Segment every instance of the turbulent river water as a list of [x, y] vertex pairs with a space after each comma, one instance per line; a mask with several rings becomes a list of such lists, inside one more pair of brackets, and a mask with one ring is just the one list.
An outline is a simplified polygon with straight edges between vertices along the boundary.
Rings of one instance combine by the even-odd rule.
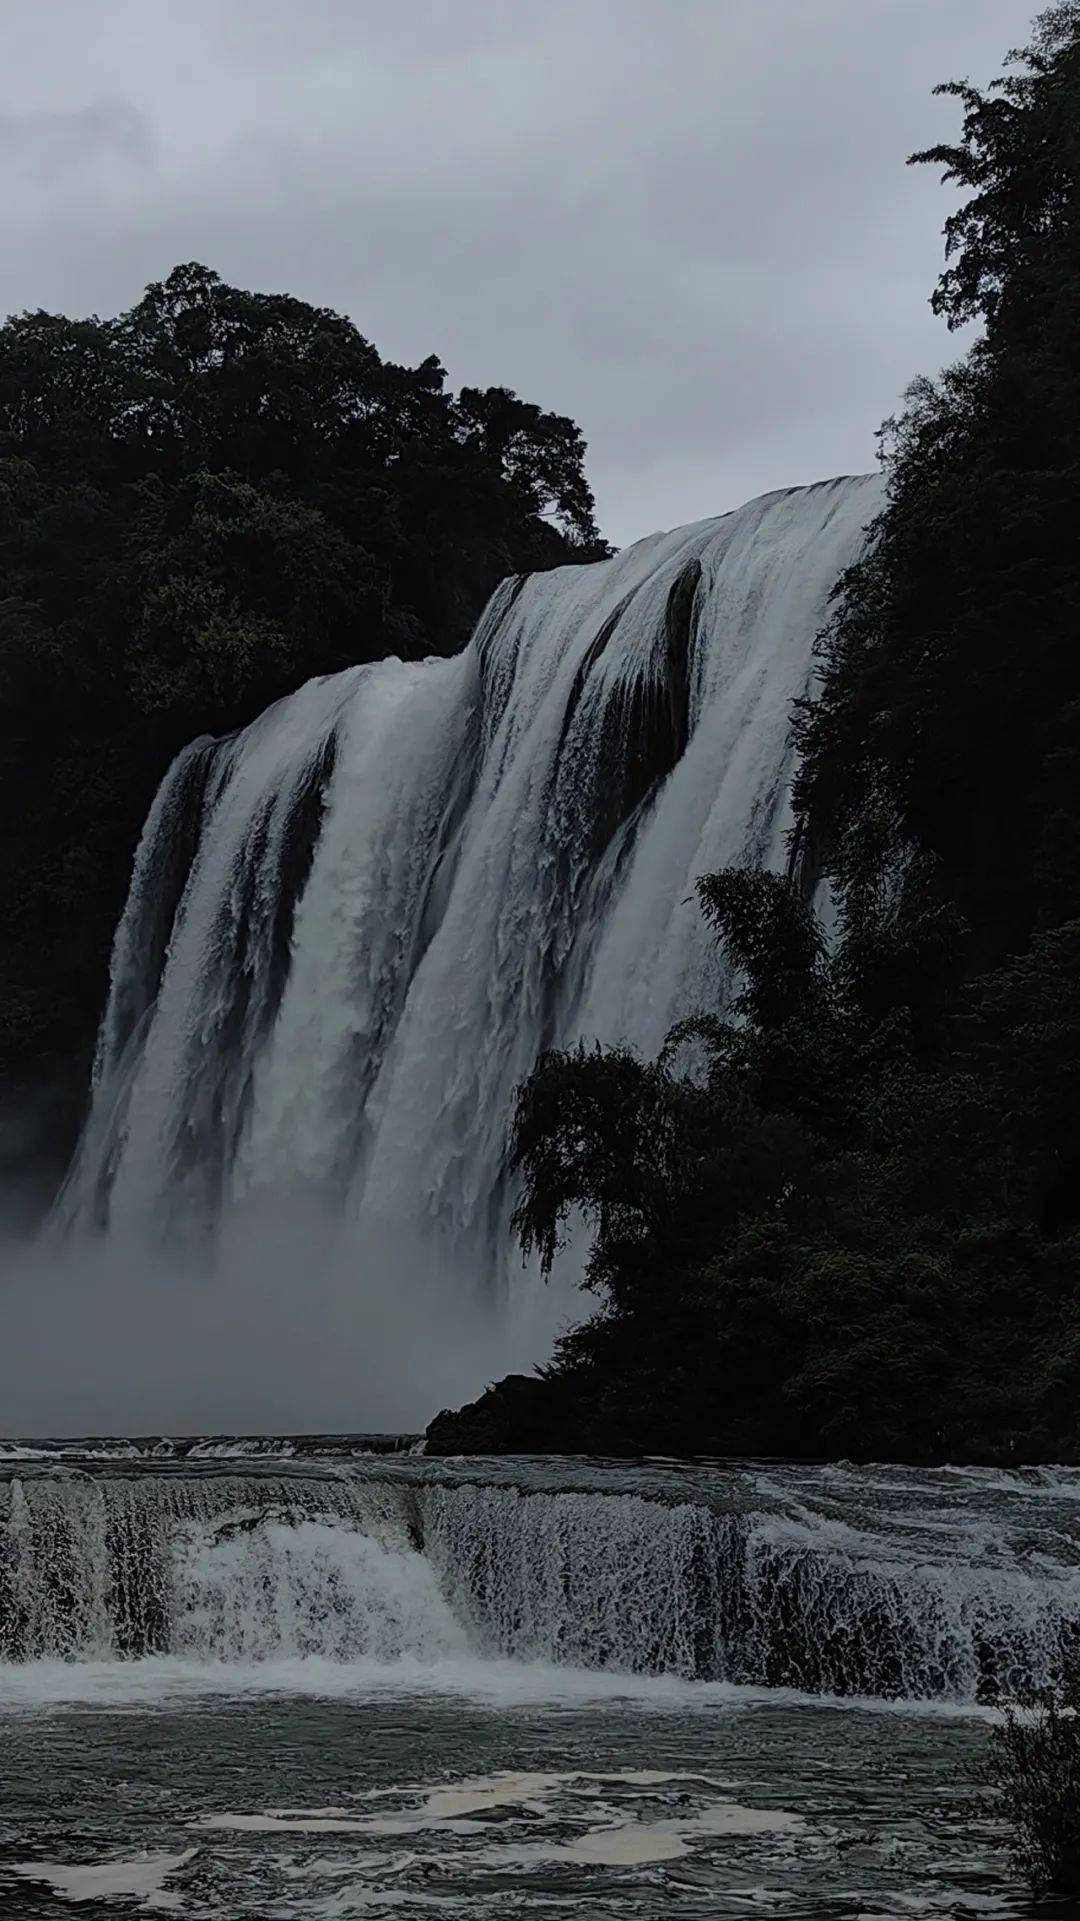
[[1001, 1835], [970, 1776], [998, 1701], [1048, 1674], [1080, 1619], [1080, 1470], [937, 1470], [733, 1463], [430, 1460], [396, 1445], [345, 1436], [292, 1441], [77, 1441], [0, 1444], [0, 1730], [6, 1783], [0, 1843], [0, 1915], [168, 1911], [201, 1918], [415, 1915], [883, 1917], [1030, 1913], [1008, 1879]]

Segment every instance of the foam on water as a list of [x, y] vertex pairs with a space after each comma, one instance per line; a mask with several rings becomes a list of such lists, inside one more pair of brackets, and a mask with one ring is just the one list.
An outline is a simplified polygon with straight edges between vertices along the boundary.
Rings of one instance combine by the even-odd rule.
[[22, 1879], [45, 1884], [61, 1898], [74, 1903], [128, 1897], [137, 1899], [141, 1908], [160, 1911], [175, 1910], [180, 1906], [179, 1897], [170, 1893], [164, 1884], [193, 1858], [197, 1850], [192, 1848], [173, 1855], [150, 1855], [133, 1860], [111, 1860], [102, 1864], [66, 1864], [35, 1862], [13, 1864], [11, 1872]]
[[160, 1902], [175, 1912], [243, 1921], [257, 1914], [288, 1921], [435, 1909], [484, 1921], [506, 1912], [632, 1915], [658, 1921], [724, 1914], [741, 1921], [763, 1912], [966, 1915], [988, 1912], [1003, 1889], [1004, 1839], [978, 1810], [975, 1787], [958, 1772], [978, 1758], [981, 1729], [895, 1716], [811, 1712], [779, 1702], [743, 1713], [643, 1713], [639, 1702], [556, 1704], [556, 1710], [482, 1714], [449, 1700], [380, 1697], [355, 1711], [327, 1702], [234, 1700], [223, 1714], [211, 1703], [160, 1703], [155, 1710], [2, 1717], [14, 1774], [8, 1817], [21, 1838], [18, 1864], [0, 1862], [0, 1908], [17, 1914], [27, 1879], [76, 1895], [120, 1911]]
[[[808, 1704], [819, 1699], [787, 1691], [740, 1688], [721, 1683], [687, 1682], [673, 1676], [591, 1671], [553, 1663], [500, 1660], [473, 1654], [454, 1659], [403, 1657], [388, 1662], [369, 1657], [342, 1661], [316, 1656], [241, 1662], [154, 1655], [130, 1660], [0, 1662], [0, 1708], [29, 1711], [84, 1707], [165, 1707], [208, 1700], [274, 1696], [364, 1702], [387, 1695], [459, 1699], [499, 1712], [516, 1709], [634, 1706], [662, 1713], [714, 1713], [782, 1699]], [[942, 1712], [968, 1712], [946, 1703]], [[853, 1696], [850, 1705], [866, 1705]]]
[[[227, 1811], [204, 1816], [196, 1825], [200, 1832], [253, 1833], [268, 1837], [301, 1834], [370, 1836], [400, 1839], [435, 1831], [458, 1837], [491, 1835], [491, 1824], [471, 1817], [519, 1809], [528, 1816], [533, 1833], [559, 1818], [563, 1836], [472, 1851], [468, 1859], [477, 1866], [504, 1868], [566, 1862], [627, 1867], [689, 1855], [694, 1843], [709, 1838], [797, 1833], [805, 1825], [800, 1816], [775, 1809], [751, 1809], [726, 1796], [674, 1815], [646, 1820], [638, 1819], [632, 1796], [649, 1797], [678, 1784], [684, 1802], [720, 1785], [693, 1773], [658, 1770], [622, 1770], [603, 1773], [506, 1771], [423, 1792], [421, 1800], [410, 1807], [408, 1786], [379, 1790], [371, 1797], [403, 1803], [391, 1812], [364, 1814], [358, 1808], [271, 1809], [257, 1813]], [[626, 1806], [611, 1799], [626, 1794]], [[566, 1836], [567, 1826], [581, 1829]]]

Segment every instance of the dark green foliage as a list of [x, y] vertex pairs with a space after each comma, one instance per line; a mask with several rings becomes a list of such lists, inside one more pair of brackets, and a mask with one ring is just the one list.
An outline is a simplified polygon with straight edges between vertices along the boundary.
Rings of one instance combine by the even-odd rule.
[[106, 956], [142, 815], [169, 758], [193, 733], [230, 731], [308, 676], [393, 653], [414, 657], [457, 650], [499, 577], [601, 553], [577, 428], [501, 389], [447, 394], [437, 359], [410, 369], [386, 363], [346, 318], [291, 298], [232, 289], [203, 266], [180, 266], [115, 322], [26, 313], [0, 328], [0, 773], [4, 785], [0, 869], [6, 915], [0, 951], [0, 1067], [70, 1052], [88, 1042], [102, 997]]
[[1011, 1829], [1015, 1864], [1035, 1892], [1080, 1896], [1080, 1667], [1074, 1658], [1066, 1662], [1061, 1683], [1028, 1696], [1018, 1708], [1008, 1707], [1002, 1724], [991, 1732], [987, 1779], [1001, 1797], [995, 1811], [1003, 1814]]
[[[797, 890], [773, 876], [735, 872], [701, 887], [728, 955], [743, 959], [739, 1018], [684, 1023], [658, 1063], [588, 1051], [546, 1057], [519, 1096], [512, 1157], [524, 1178], [518, 1228], [549, 1265], [566, 1221], [581, 1213], [594, 1234], [586, 1279], [603, 1298], [600, 1313], [561, 1342], [554, 1377], [575, 1383], [610, 1447], [918, 1458], [1045, 1458], [1080, 1448], [1080, 1233], [1068, 1212], [1080, 1109], [1071, 1099], [1080, 1069], [1080, 927], [1043, 939], [1029, 958], [961, 992], [949, 1021], [949, 1047], [928, 1067], [912, 1009], [863, 1004], [846, 944], [829, 960]], [[693, 1080], [674, 1070], [688, 1038], [704, 1053]]]
[[[548, 1264], [571, 1212], [583, 1213], [595, 1236], [586, 1280], [601, 1294], [600, 1312], [563, 1340], [549, 1378], [605, 1448], [973, 1459], [1077, 1458], [1080, 1453], [1080, 80], [1080, 0], [1044, 14], [1030, 46], [986, 95], [967, 85], [945, 88], [965, 109], [961, 141], [925, 154], [971, 195], [946, 225], [948, 264], [933, 303], [953, 326], [980, 318], [986, 331], [956, 368], [912, 388], [905, 413], [884, 431], [889, 494], [866, 558], [845, 577], [822, 648], [820, 692], [799, 709], [794, 878], [725, 872], [701, 883], [701, 901], [738, 983], [728, 1020], [707, 1010], [673, 1034], [658, 1065], [594, 1053], [548, 1057], [520, 1095], [512, 1152], [524, 1184], [518, 1224]], [[804, 899], [822, 873], [832, 880], [840, 931], [830, 954]], [[699, 1052], [695, 1077], [677, 1071], [689, 1040]]]
[[989, 967], [1080, 908], [1080, 684], [1076, 670], [1080, 618], [1080, 77], [1080, 7], [1073, 0], [1044, 14], [1032, 44], [985, 94], [965, 84], [945, 88], [965, 109], [961, 140], [914, 157], [940, 166], [971, 195], [946, 224], [948, 264], [933, 301], [952, 327], [980, 319], [986, 331], [960, 364], [911, 388], [905, 412], [883, 430], [888, 496], [869, 556], [846, 577], [823, 647], [821, 697], [803, 707], [797, 727], [803, 758], [796, 794], [803, 843], [839, 882], [849, 911], [870, 894], [898, 888], [905, 900], [936, 898], [954, 902], [968, 928], [968, 967]]
[[815, 918], [806, 903], [790, 888], [778, 884], [772, 875], [735, 868], [703, 878], [697, 890], [706, 919], [717, 932], [726, 958], [734, 969], [741, 970], [743, 985], [733, 1002], [733, 1012], [773, 1029], [822, 1001], [828, 980], [824, 970], [825, 944]]
[[[793, 886], [777, 877], [737, 872], [706, 881], [701, 890], [729, 957], [740, 957], [742, 981], [734, 1020], [702, 1019], [677, 1028], [658, 1064], [597, 1050], [548, 1055], [520, 1093], [511, 1151], [524, 1183], [517, 1219], [524, 1240], [550, 1266], [566, 1222], [579, 1212], [594, 1232], [586, 1282], [603, 1297], [601, 1312], [562, 1341], [553, 1375], [563, 1388], [575, 1382], [609, 1448], [930, 1458], [1051, 1458], [1080, 1448], [1080, 1234], [1072, 1175], [1080, 1149], [1080, 924], [1041, 940], [1026, 959], [960, 991], [947, 1023], [948, 1042], [931, 1065], [912, 1009], [863, 1001], [846, 943], [826, 960], [819, 931]], [[700, 1050], [693, 1078], [676, 1070], [688, 1039]], [[888, 924], [876, 934], [880, 954], [888, 948]]]
[[762, 1112], [735, 1060], [728, 1057], [729, 1031], [719, 1030], [705, 1084], [675, 1072], [668, 1060], [641, 1062], [627, 1050], [549, 1052], [519, 1094], [511, 1151], [513, 1164], [528, 1173], [515, 1221], [525, 1249], [536, 1248], [547, 1270], [560, 1246], [564, 1222], [579, 1212], [595, 1230], [587, 1278], [617, 1306], [633, 1305], [659, 1260], [681, 1262], [701, 1255], [720, 1228], [769, 1203], [801, 1170], [807, 1156], [801, 1130], [785, 1116]]

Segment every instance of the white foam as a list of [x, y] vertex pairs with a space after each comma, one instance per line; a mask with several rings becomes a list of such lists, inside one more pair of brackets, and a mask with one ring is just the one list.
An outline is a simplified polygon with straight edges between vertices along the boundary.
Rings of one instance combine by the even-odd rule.
[[25, 1879], [44, 1882], [60, 1897], [71, 1902], [100, 1901], [116, 1896], [134, 1897], [143, 1908], [163, 1910], [179, 1908], [179, 1897], [163, 1888], [169, 1877], [194, 1857], [198, 1850], [191, 1848], [176, 1855], [144, 1855], [135, 1859], [92, 1864], [62, 1864], [38, 1862], [14, 1864], [11, 1871]]
[[256, 1510], [250, 1524], [223, 1537], [206, 1525], [192, 1529], [173, 1575], [175, 1622], [172, 1640], [177, 1653], [205, 1658], [211, 1652], [226, 1661], [262, 1660], [310, 1654], [351, 1664], [369, 1657], [388, 1665], [406, 1654], [423, 1662], [466, 1654], [468, 1638], [440, 1592], [434, 1571], [422, 1554], [397, 1540], [387, 1544], [338, 1520], [265, 1521]]
[[590, 1830], [564, 1846], [550, 1850], [549, 1858], [574, 1860], [583, 1863], [622, 1866], [642, 1865], [650, 1862], [676, 1858], [691, 1852], [686, 1841], [677, 1833], [655, 1824], [628, 1824], [615, 1828]]
[[771, 1689], [716, 1682], [688, 1682], [675, 1677], [584, 1670], [550, 1664], [476, 1659], [446, 1660], [429, 1663], [407, 1659], [387, 1664], [372, 1660], [343, 1663], [315, 1657], [254, 1662], [204, 1661], [155, 1656], [131, 1661], [100, 1660], [0, 1663], [0, 1709], [29, 1710], [77, 1705], [154, 1707], [186, 1700], [272, 1695], [361, 1700], [389, 1693], [468, 1699], [492, 1708], [632, 1704], [647, 1710], [709, 1713], [761, 1706], [812, 1708], [818, 1710], [995, 1722], [1001, 1717], [996, 1709], [970, 1703], [807, 1694], [793, 1689]]
[[386, 1692], [468, 1698], [497, 1707], [634, 1701], [646, 1706], [706, 1709], [737, 1705], [747, 1692], [721, 1684], [691, 1684], [672, 1677], [637, 1676], [477, 1658], [426, 1662], [409, 1658], [386, 1664], [372, 1659], [340, 1662], [319, 1658], [254, 1661], [205, 1661], [159, 1656], [130, 1661], [48, 1661], [0, 1664], [0, 1706], [30, 1708], [82, 1703], [104, 1705], [146, 1705], [206, 1697], [277, 1694], [363, 1700]]
[[272, 1809], [257, 1813], [221, 1812], [203, 1816], [191, 1825], [207, 1830], [266, 1833], [364, 1833], [398, 1837], [436, 1827], [452, 1833], [484, 1833], [484, 1828], [467, 1817], [499, 1809], [522, 1808], [533, 1813], [545, 1813], [545, 1803], [562, 1790], [593, 1792], [600, 1783], [606, 1788], [656, 1786], [689, 1780], [701, 1786], [703, 1776], [678, 1771], [609, 1771], [603, 1774], [505, 1771], [436, 1788], [404, 1786], [371, 1790], [359, 1799], [406, 1798], [418, 1792], [422, 1797], [418, 1805], [385, 1815], [360, 1816], [353, 1808]]
[[[651, 1801], [659, 1789], [689, 1783], [698, 1794], [717, 1785], [701, 1775], [682, 1771], [526, 1772], [509, 1770], [422, 1790], [418, 1802], [408, 1805], [416, 1790], [406, 1785], [372, 1791], [359, 1799], [394, 1797], [401, 1805], [384, 1814], [369, 1814], [338, 1807], [213, 1813], [190, 1824], [200, 1831], [247, 1833], [282, 1837], [301, 1833], [408, 1838], [435, 1831], [458, 1839], [489, 1838], [494, 1830], [482, 1817], [496, 1811], [516, 1810], [528, 1818], [528, 1841], [466, 1849], [457, 1859], [462, 1863], [500, 1868], [559, 1863], [629, 1867], [679, 1858], [700, 1846], [728, 1839], [798, 1833], [806, 1827], [802, 1817], [782, 1810], [751, 1808], [727, 1797], [649, 1821], [638, 1816], [635, 1805], [644, 1793]], [[545, 1837], [538, 1829], [583, 1823], [580, 1834]]]

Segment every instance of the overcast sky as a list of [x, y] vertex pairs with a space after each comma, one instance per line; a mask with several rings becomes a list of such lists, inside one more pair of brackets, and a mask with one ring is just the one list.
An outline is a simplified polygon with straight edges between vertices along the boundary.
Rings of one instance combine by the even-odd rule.
[[939, 268], [946, 197], [930, 169], [905, 169], [906, 153], [956, 131], [956, 103], [929, 97], [937, 80], [992, 77], [1008, 47], [1027, 38], [1029, 0], [3, 0], [0, 22], [0, 308], [115, 313], [179, 260], [199, 259], [242, 286], [288, 291], [347, 312], [387, 357], [411, 362], [437, 351], [455, 383], [504, 384], [583, 426], [602, 527], [616, 542], [729, 508], [763, 490], [872, 466], [875, 429], [913, 373], [935, 369], [957, 349], [925, 304]]

